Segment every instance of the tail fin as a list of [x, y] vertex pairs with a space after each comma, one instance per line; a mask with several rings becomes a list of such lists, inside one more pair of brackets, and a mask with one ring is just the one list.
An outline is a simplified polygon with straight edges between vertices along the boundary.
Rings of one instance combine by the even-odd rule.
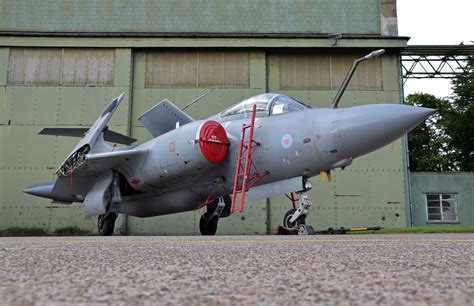
[[121, 93], [118, 97], [114, 98], [106, 107], [100, 116], [84, 135], [80, 142], [76, 145], [70, 154], [57, 170], [56, 174], [60, 176], [68, 176], [79, 166], [85, 161], [85, 155], [89, 153], [99, 153], [111, 151], [111, 147], [104, 143], [103, 133], [106, 125], [121, 102], [123, 100], [125, 93]]

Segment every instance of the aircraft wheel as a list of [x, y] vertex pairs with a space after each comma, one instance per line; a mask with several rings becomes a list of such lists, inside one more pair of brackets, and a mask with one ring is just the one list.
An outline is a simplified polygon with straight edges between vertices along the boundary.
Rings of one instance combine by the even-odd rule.
[[207, 213], [206, 213], [202, 215], [200, 219], [199, 226], [201, 234], [207, 236], [215, 235], [216, 231], [217, 231], [218, 219], [217, 217], [214, 217], [210, 220], [206, 222], [205, 219], [205, 217]]
[[100, 215], [98, 218], [98, 231], [99, 235], [104, 236], [109, 236], [113, 234], [114, 229], [115, 221], [118, 215], [114, 213], [110, 213], [105, 215]]
[[295, 226], [301, 225], [305, 225], [305, 218], [303, 215], [294, 222], [290, 223], [289, 219], [290, 220], [296, 211], [298, 209], [292, 209], [288, 211], [287, 211], [283, 219], [283, 227], [290, 228], [297, 227]]

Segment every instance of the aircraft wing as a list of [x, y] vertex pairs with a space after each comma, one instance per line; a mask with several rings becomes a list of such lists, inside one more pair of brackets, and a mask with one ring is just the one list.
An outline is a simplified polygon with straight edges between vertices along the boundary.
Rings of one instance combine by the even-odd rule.
[[[62, 136], [73, 137], [83, 137], [89, 130], [89, 128], [45, 128], [38, 133], [44, 135]], [[128, 145], [134, 143], [137, 139], [106, 129], [104, 132], [104, 140], [110, 142]]]
[[84, 160], [78, 167], [74, 169], [73, 176], [80, 176], [97, 175], [101, 173], [112, 169], [131, 168], [133, 167], [143, 159], [148, 149], [136, 148], [131, 149], [100, 153], [91, 153], [84, 155]]
[[125, 150], [115, 151], [105, 153], [87, 154], [83, 163], [78, 166], [70, 176], [59, 176], [52, 182], [29, 186], [25, 192], [35, 195], [50, 198], [57, 202], [66, 203], [70, 203], [83, 200], [97, 182], [98, 177], [112, 170], [120, 170], [123, 172], [133, 170], [136, 165], [142, 162], [148, 150], [140, 148], [134, 148]]
[[165, 99], [151, 108], [141, 115], [138, 119], [151, 134], [156, 137], [176, 128], [177, 124], [181, 126], [194, 121], [192, 118], [180, 109], [173, 103], [169, 100]]

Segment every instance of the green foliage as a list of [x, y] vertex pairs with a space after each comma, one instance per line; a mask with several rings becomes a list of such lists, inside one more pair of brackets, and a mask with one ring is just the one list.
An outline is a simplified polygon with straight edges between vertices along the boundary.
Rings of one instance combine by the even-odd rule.
[[454, 94], [450, 99], [444, 98], [438, 98], [430, 94], [418, 93], [407, 96], [407, 104], [437, 109], [437, 113], [433, 115], [408, 135], [408, 144], [410, 152], [410, 165], [412, 171], [435, 171], [454, 172], [461, 171], [470, 172], [474, 171], [474, 75], [474, 59], [470, 58], [467, 62], [467, 71], [452, 81]]
[[446, 132], [450, 137], [450, 145], [453, 152], [453, 156], [460, 171], [474, 171], [474, 56], [468, 59], [466, 72], [462, 74], [452, 81], [454, 94], [452, 98], [453, 102], [452, 105], [453, 111], [448, 114], [447, 119], [450, 121], [446, 128]]
[[448, 147], [449, 137], [445, 132], [446, 128], [446, 114], [450, 111], [451, 105], [447, 99], [440, 99], [430, 94], [416, 93], [408, 96], [406, 103], [410, 105], [426, 107], [436, 109], [438, 112], [434, 114], [424, 122], [419, 125], [418, 127], [408, 134], [408, 145], [410, 152], [410, 167], [412, 171], [443, 171], [447, 172], [457, 170]]

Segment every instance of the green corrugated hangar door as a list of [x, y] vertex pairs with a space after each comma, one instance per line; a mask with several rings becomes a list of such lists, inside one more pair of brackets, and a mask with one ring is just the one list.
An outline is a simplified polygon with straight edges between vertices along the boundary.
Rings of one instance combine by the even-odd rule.
[[[6, 63], [7, 79], [1, 96], [3, 108], [0, 130], [1, 147], [0, 200], [0, 229], [13, 228], [40, 228], [51, 232], [61, 228], [77, 226], [85, 230], [96, 231], [96, 219], [86, 219], [82, 204], [65, 205], [52, 203], [48, 200], [24, 194], [22, 190], [29, 185], [54, 179], [53, 173], [77, 142], [78, 138], [44, 136], [38, 135], [39, 131], [46, 127], [90, 126], [97, 118], [107, 103], [121, 92], [129, 90], [127, 59], [127, 53], [120, 49], [102, 48], [7, 48], [1, 54], [2, 58], [1, 63]], [[128, 123], [128, 103], [124, 103], [109, 125], [113, 130], [126, 134]]]

